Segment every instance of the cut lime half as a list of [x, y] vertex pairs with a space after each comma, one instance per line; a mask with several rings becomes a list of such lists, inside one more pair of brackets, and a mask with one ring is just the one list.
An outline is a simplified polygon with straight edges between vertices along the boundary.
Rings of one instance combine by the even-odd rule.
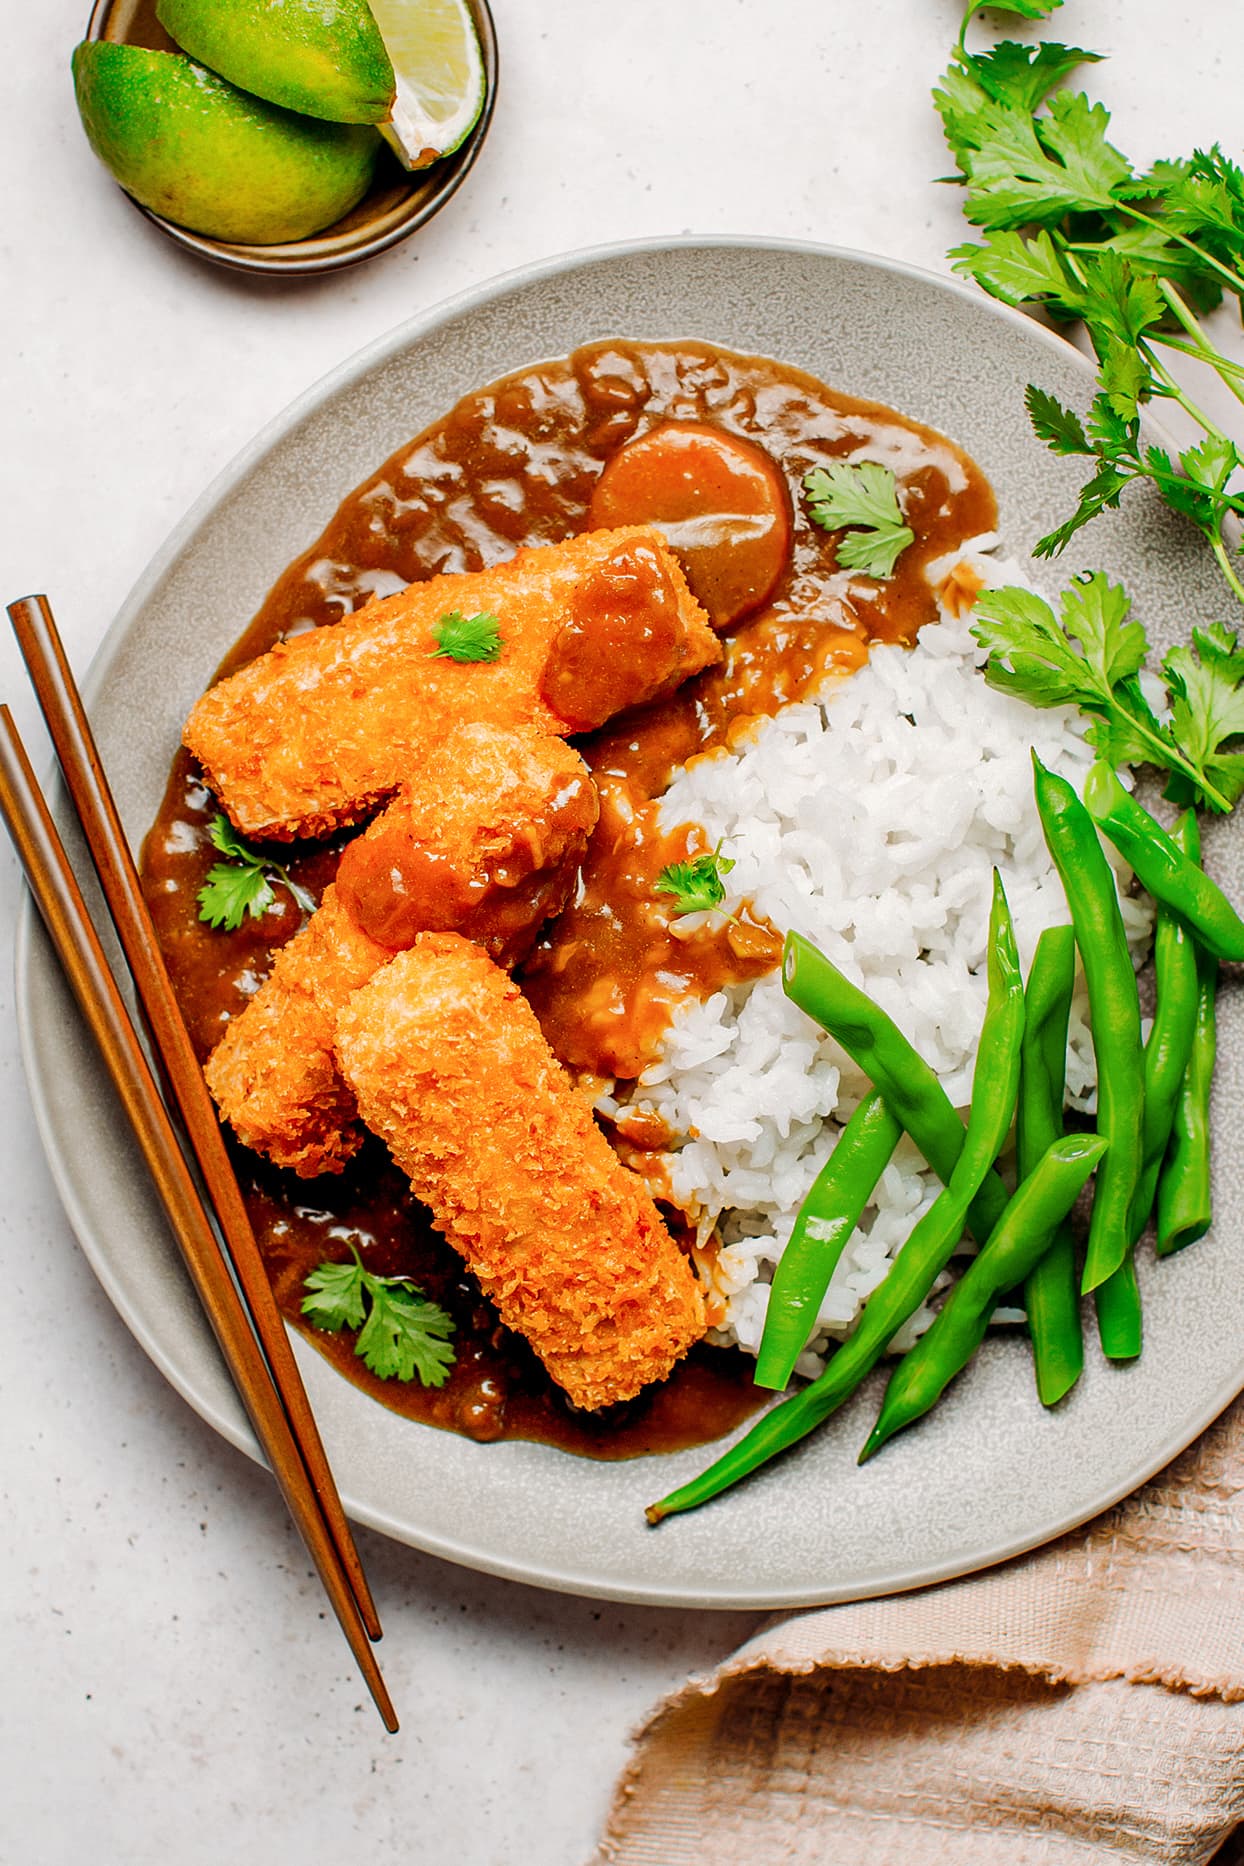
[[117, 180], [140, 204], [174, 223], [218, 240], [257, 245], [299, 241], [340, 219], [360, 200], [369, 186], [381, 141], [372, 127], [323, 121], [275, 106], [246, 93], [184, 55], [113, 42], [85, 41], [73, 52], [73, 76], [80, 115], [91, 147]]
[[395, 95], [394, 72], [366, 0], [246, 0], [156, 0], [157, 19], [184, 52], [237, 87], [285, 108], [325, 120], [374, 124], [388, 117]]
[[486, 82], [482, 55], [472, 16], [464, 0], [369, 0], [396, 75], [396, 97], [389, 121], [379, 126], [407, 169], [419, 169], [457, 149], [477, 122], [484, 105]]

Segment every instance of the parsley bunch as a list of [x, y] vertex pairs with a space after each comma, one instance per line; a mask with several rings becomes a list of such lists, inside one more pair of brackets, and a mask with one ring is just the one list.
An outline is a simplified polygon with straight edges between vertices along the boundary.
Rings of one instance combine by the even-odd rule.
[[[1095, 465], [1070, 518], [1036, 545], [1037, 555], [1054, 555], [1133, 481], [1146, 480], [1204, 533], [1234, 594], [1244, 603], [1244, 589], [1225, 530], [1227, 519], [1244, 515], [1244, 497], [1230, 485], [1243, 459], [1231, 438], [1196, 404], [1170, 371], [1170, 352], [1208, 364], [1235, 398], [1244, 403], [1244, 367], [1218, 353], [1198, 318], [1229, 293], [1244, 303], [1244, 171], [1216, 146], [1138, 172], [1108, 140], [1109, 111], [1064, 84], [1075, 70], [1100, 55], [1060, 44], [1002, 42], [975, 54], [966, 49], [967, 26], [985, 0], [971, 0], [953, 60], [933, 96], [966, 193], [965, 214], [985, 236], [950, 253], [957, 270], [1009, 305], [1041, 307], [1055, 322], [1083, 321], [1098, 359], [1098, 391], [1084, 419], [1035, 387], [1028, 389], [1028, 410], [1038, 436], [1058, 454], [1083, 456]], [[1176, 458], [1139, 441], [1141, 406], [1164, 398], [1179, 403], [1205, 438]], [[991, 9], [1033, 20], [1046, 18], [1062, 0], [990, 0]]]
[[1145, 630], [1131, 615], [1127, 593], [1099, 572], [1077, 578], [1060, 598], [1060, 619], [1042, 598], [1015, 586], [981, 594], [972, 632], [989, 654], [984, 673], [990, 684], [1040, 707], [1075, 704], [1094, 720], [1087, 735], [1101, 758], [1113, 765], [1144, 762], [1168, 772], [1167, 797], [1182, 804], [1194, 803], [1218, 812], [1228, 812], [1244, 790], [1244, 753], [1237, 748], [1244, 733], [1244, 654], [1235, 632], [1219, 623], [1192, 631], [1192, 643], [1171, 649], [1160, 665], [1167, 701], [1158, 713], [1142, 685], [1149, 651]]
[[377, 1275], [366, 1270], [352, 1245], [352, 1263], [324, 1262], [304, 1280], [310, 1293], [302, 1302], [302, 1313], [318, 1326], [334, 1334], [344, 1328], [359, 1330], [354, 1351], [378, 1378], [408, 1381], [417, 1376], [423, 1386], [443, 1386], [456, 1355], [450, 1339], [456, 1327], [452, 1318], [440, 1305], [423, 1298], [423, 1292], [406, 1277]]

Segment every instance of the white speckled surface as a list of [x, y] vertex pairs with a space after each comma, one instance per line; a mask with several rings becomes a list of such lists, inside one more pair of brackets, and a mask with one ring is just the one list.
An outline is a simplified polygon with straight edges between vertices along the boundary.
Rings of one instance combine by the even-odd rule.
[[[0, 1233], [13, 1325], [0, 1371], [3, 1597], [17, 1606], [0, 1631], [0, 1859], [60, 1866], [85, 1855], [143, 1866], [294, 1855], [319, 1865], [354, 1850], [479, 1866], [572, 1866], [588, 1854], [631, 1723], [662, 1690], [731, 1649], [756, 1619], [583, 1602], [468, 1573], [364, 1531], [363, 1549], [387, 1623], [382, 1659], [406, 1721], [393, 1742], [378, 1732], [265, 1478], [175, 1397], [124, 1328], [76, 1251], [35, 1137], [9, 1018], [0, 1055], [5, 1187]], [[409, 316], [510, 266], [606, 239], [698, 232], [779, 235], [880, 251], [937, 270], [963, 233], [954, 192], [931, 185], [947, 164], [926, 95], [953, 32], [957, 9], [940, 0], [882, 0], [865, 10], [785, 0], [764, 12], [747, 4], [496, 0], [503, 82], [490, 143], [465, 188], [427, 233], [356, 274], [277, 290], [208, 271], [175, 252], [136, 216], [92, 162], [71, 112], [66, 59], [87, 7], [50, 0], [22, 15], [0, 83], [7, 182], [1, 369], [7, 433], [1, 595], [48, 588], [79, 668], [178, 517], [257, 430], [311, 382]], [[1215, 137], [1238, 142], [1238, 61], [1226, 54], [1236, 17], [1224, 0], [1068, 0], [1059, 32], [1113, 54], [1094, 87], [1114, 105], [1116, 138], [1141, 161]], [[47, 753], [14, 654], [3, 640], [4, 688], [41, 763]], [[151, 709], [136, 713], [136, 732], [158, 716], [180, 670], [156, 667]], [[0, 903], [7, 935], [19, 893], [6, 851]]]

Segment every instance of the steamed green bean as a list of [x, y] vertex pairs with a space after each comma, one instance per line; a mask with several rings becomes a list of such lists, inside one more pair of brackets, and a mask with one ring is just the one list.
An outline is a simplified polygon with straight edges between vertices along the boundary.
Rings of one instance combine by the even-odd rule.
[[[1017, 1170], [1021, 1181], [1028, 1177], [1051, 1145], [1062, 1136], [1068, 1027], [1075, 973], [1074, 928], [1063, 926], [1041, 932], [1028, 977], [1016, 1129]], [[1084, 1351], [1074, 1241], [1069, 1226], [1064, 1221], [1026, 1278], [1023, 1294], [1039, 1395], [1044, 1406], [1053, 1406], [1072, 1388], [1083, 1369]]]
[[875, 1089], [860, 1102], [803, 1203], [773, 1278], [754, 1378], [756, 1386], [780, 1391], [788, 1384], [796, 1361], [810, 1337], [833, 1272], [903, 1131]]
[[1064, 886], [1087, 983], [1098, 1084], [1098, 1129], [1110, 1145], [1096, 1177], [1082, 1288], [1087, 1294], [1123, 1266], [1132, 1247], [1130, 1214], [1141, 1165], [1143, 1109], [1142, 1046], [1138, 990], [1112, 872], [1100, 846], [1093, 821], [1068, 780], [1046, 770], [1034, 753], [1036, 800], [1046, 840]]

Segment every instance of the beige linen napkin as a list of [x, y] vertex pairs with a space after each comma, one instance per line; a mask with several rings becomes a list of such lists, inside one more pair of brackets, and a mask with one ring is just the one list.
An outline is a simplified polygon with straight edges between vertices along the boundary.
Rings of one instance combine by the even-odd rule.
[[767, 1627], [712, 1676], [692, 1682], [657, 1709], [637, 1736], [635, 1760], [620, 1784], [597, 1860], [625, 1866], [1081, 1866], [1123, 1860], [1202, 1866], [1244, 1817], [1244, 1406], [1241, 1399], [1179, 1460], [1124, 1503], [1042, 1551], [966, 1580], [915, 1593], [787, 1617]]

